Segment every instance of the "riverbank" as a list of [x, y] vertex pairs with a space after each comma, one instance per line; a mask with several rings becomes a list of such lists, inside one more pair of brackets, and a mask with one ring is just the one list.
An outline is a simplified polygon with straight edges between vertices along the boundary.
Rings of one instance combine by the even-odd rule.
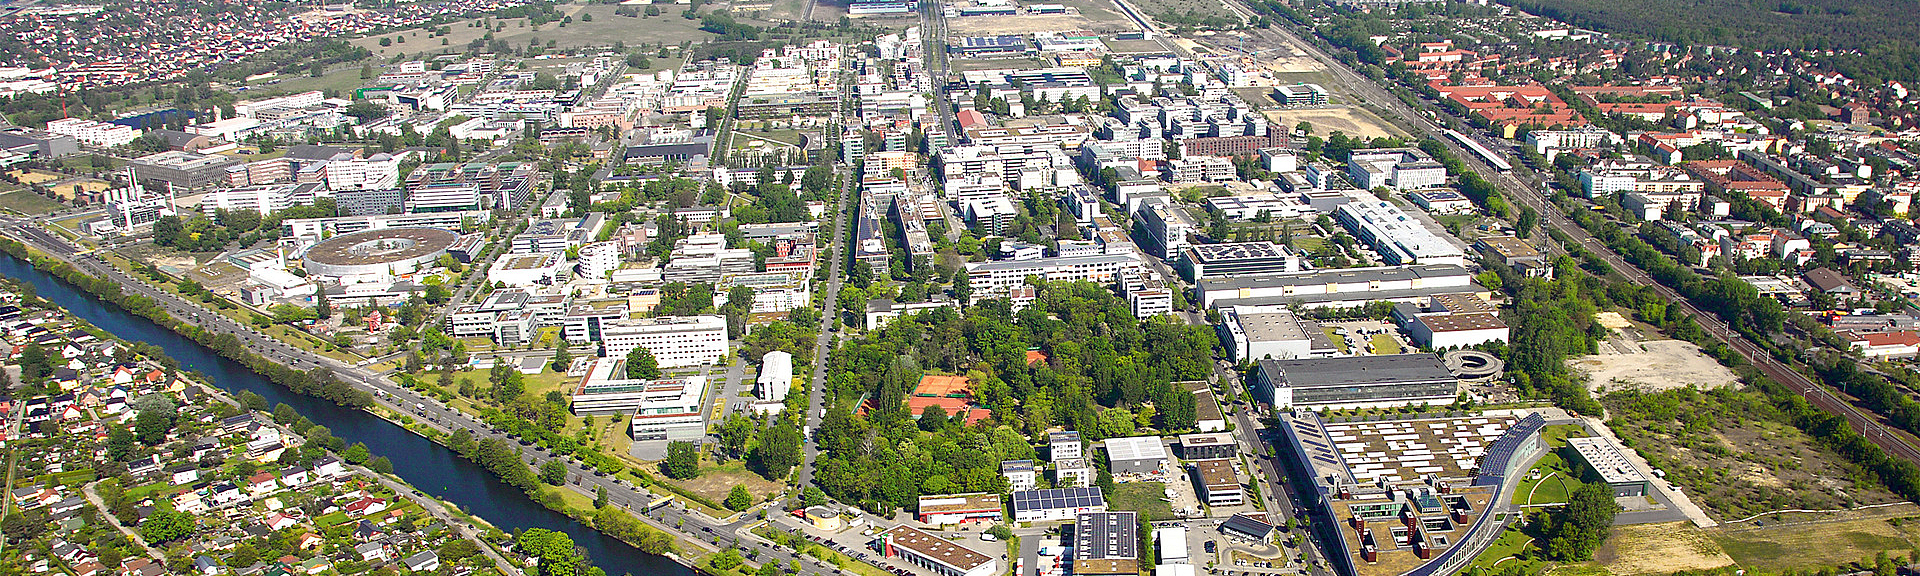
[[[11, 239], [0, 240], [0, 251], [15, 257], [22, 264], [66, 286], [86, 292], [80, 296], [115, 306], [117, 312], [139, 317], [199, 347], [301, 396], [326, 400], [335, 407], [373, 416], [382, 422], [405, 430], [409, 436], [429, 441], [437, 449], [447, 449], [446, 440], [408, 426], [397, 407], [385, 406], [365, 391], [336, 380], [317, 382], [307, 373], [289, 368], [246, 349], [232, 334], [214, 334], [200, 326], [181, 321], [150, 298], [126, 293], [119, 285], [82, 272], [70, 262]], [[525, 527], [549, 527], [568, 531], [581, 539], [601, 564], [612, 560], [635, 568], [642, 573], [671, 573], [676, 570], [692, 571], [699, 562], [679, 555], [646, 555], [636, 548], [619, 549], [599, 540], [618, 537], [605, 530], [594, 530], [588, 527], [596, 518], [581, 519], [582, 514], [570, 508], [555, 511], [539, 498], [522, 489], [514, 489], [526, 502], [502, 501], [500, 488], [504, 488], [494, 475], [478, 486], [467, 486], [475, 497], [469, 504], [480, 504], [490, 508], [510, 508], [529, 503], [541, 503], [541, 510], [561, 515], [577, 524], [571, 527], [529, 513], [513, 520]], [[420, 471], [424, 475], [445, 473], [445, 469]], [[629, 540], [619, 539], [623, 546], [634, 546]], [[616, 520], [627, 513], [607, 515]], [[463, 484], [473, 484], [467, 479], [458, 479]]]

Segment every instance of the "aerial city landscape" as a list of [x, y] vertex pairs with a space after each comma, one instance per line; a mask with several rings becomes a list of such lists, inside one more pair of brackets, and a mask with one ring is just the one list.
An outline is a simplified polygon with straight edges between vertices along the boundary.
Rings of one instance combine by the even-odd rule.
[[0, 13], [0, 576], [1542, 576], [1920, 576], [1920, 60], [1920, 8], [1887, 0], [703, 0], [433, 0], [349, 2], [9, 0]]

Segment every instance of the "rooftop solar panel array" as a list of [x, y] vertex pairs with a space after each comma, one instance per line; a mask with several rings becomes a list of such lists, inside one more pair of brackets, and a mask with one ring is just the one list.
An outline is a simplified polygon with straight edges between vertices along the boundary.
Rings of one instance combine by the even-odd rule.
[[1484, 485], [1501, 483], [1510, 461], [1527, 439], [1538, 433], [1545, 425], [1545, 420], [1540, 414], [1534, 413], [1520, 420], [1504, 434], [1489, 445], [1478, 467], [1480, 473], [1476, 478], [1475, 484]]
[[1016, 513], [1025, 510], [1072, 508], [1100, 506], [1105, 504], [1103, 491], [1096, 487], [1080, 488], [1049, 489], [1014, 492], [1012, 496], [1012, 507]]

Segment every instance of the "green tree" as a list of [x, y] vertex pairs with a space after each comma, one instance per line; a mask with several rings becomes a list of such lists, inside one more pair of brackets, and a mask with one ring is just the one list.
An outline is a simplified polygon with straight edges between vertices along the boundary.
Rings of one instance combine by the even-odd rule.
[[162, 544], [178, 540], [192, 534], [196, 526], [195, 517], [191, 514], [168, 510], [163, 510], [155, 512], [139, 524], [139, 531], [143, 539], [151, 543]]
[[522, 532], [517, 541], [517, 547], [521, 552], [538, 559], [538, 576], [577, 576], [586, 559], [577, 551], [573, 541], [566, 534], [545, 529], [533, 528]]
[[568, 341], [564, 338], [559, 338], [556, 347], [552, 363], [552, 370], [556, 372], [565, 372], [571, 364], [573, 358], [570, 352]]
[[711, 561], [712, 567], [717, 570], [724, 571], [732, 570], [741, 566], [744, 564], [744, 560], [736, 549], [728, 549], [713, 557]]
[[753, 499], [744, 486], [736, 484], [731, 490], [727, 498], [725, 499], [724, 504], [728, 509], [736, 511], [741, 511], [752, 505]]
[[626, 357], [626, 373], [629, 379], [657, 379], [660, 375], [657, 360], [651, 352], [643, 347], [635, 347]]
[[698, 476], [698, 454], [696, 444], [686, 441], [674, 441], [669, 444], [667, 457], [663, 464], [663, 470], [670, 477], [677, 479], [690, 479]]
[[167, 414], [157, 410], [147, 410], [139, 412], [135, 420], [135, 435], [140, 442], [148, 446], [156, 446], [165, 441], [167, 435], [173, 427], [173, 419]]
[[1581, 561], [1591, 559], [1592, 553], [1608, 536], [1614, 518], [1619, 509], [1610, 489], [1603, 484], [1589, 483], [1583, 485], [1572, 494], [1567, 505], [1551, 512], [1547, 512], [1545, 526], [1542, 532], [1546, 540], [1544, 548], [1549, 557], [1561, 561]]
[[543, 464], [540, 471], [539, 476], [542, 481], [550, 485], [559, 486], [565, 483], [567, 472], [565, 465], [560, 459], [550, 459]]
[[385, 456], [378, 456], [370, 459], [365, 466], [376, 473], [389, 474], [393, 472], [393, 466], [391, 461]]
[[356, 442], [348, 447], [341, 455], [349, 463], [358, 465], [366, 463], [371, 457], [368, 447], [363, 443]]

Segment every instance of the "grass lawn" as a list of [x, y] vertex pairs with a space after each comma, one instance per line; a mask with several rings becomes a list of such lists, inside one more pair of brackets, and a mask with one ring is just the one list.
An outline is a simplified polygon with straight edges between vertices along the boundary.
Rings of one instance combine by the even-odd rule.
[[1796, 522], [1759, 526], [1749, 523], [1734, 527], [1724, 526], [1706, 531], [1714, 543], [1718, 544], [1733, 561], [1750, 570], [1768, 573], [1819, 568], [1865, 559], [1870, 563], [1874, 556], [1883, 551], [1897, 558], [1904, 558], [1920, 539], [1920, 527], [1899, 517], [1912, 515], [1912, 508], [1905, 506], [1847, 513], [1855, 518], [1832, 521], [1797, 522], [1809, 518], [1790, 518]]
[[[686, 480], [675, 480], [662, 477], [664, 482], [671, 482], [685, 490], [715, 502], [721, 502], [725, 500], [735, 485], [745, 486], [749, 494], [758, 502], [776, 494], [783, 488], [783, 484], [765, 479], [758, 474], [746, 468], [744, 461], [736, 460], [717, 465], [708, 460], [703, 460], [698, 477]], [[722, 511], [722, 515], [731, 513]]]
[[1131, 482], [1115, 484], [1115, 491], [1111, 499], [1111, 509], [1118, 511], [1136, 511], [1144, 518], [1151, 521], [1170, 520], [1175, 518], [1169, 502], [1164, 500], [1166, 485], [1161, 482]]
[[1403, 350], [1399, 343], [1390, 335], [1382, 334], [1374, 334], [1371, 340], [1374, 354], [1400, 354]]
[[[240, 93], [241, 99], [256, 99], [318, 90], [351, 99], [352, 92], [368, 81], [360, 77], [361, 67], [358, 63], [335, 68], [318, 77], [309, 76], [305, 71], [295, 74], [283, 74], [253, 82], [246, 91]], [[381, 71], [376, 64], [374, 71], [376, 75]]]
[[1336, 349], [1344, 354], [1351, 353], [1348, 343], [1345, 337], [1337, 333], [1333, 327], [1323, 327], [1323, 331], [1332, 341]]
[[316, 523], [323, 528], [328, 528], [348, 522], [350, 520], [344, 512], [337, 511], [314, 518]]
[[40, 195], [30, 190], [21, 189], [8, 192], [0, 193], [0, 209], [3, 209], [28, 215], [44, 215], [64, 207], [60, 202]]
[[1571, 492], [1581, 484], [1577, 478], [1570, 477], [1564, 463], [1557, 454], [1548, 454], [1535, 469], [1541, 473], [1541, 479], [1523, 478], [1513, 496], [1513, 503], [1522, 505], [1563, 503], [1567, 502]]
[[166, 483], [154, 483], [130, 488], [125, 491], [125, 496], [130, 500], [136, 502], [150, 497], [163, 498], [170, 495], [175, 492], [174, 487]]
[[1515, 527], [1510, 527], [1483, 552], [1471, 562], [1463, 573], [1472, 572], [1474, 568], [1486, 569], [1490, 573], [1500, 573], [1492, 568], [1497, 562], [1502, 570], [1516, 563], [1520, 563], [1524, 568], [1523, 574], [1534, 574], [1539, 567], [1540, 560], [1525, 561], [1517, 558], [1501, 562], [1501, 560], [1516, 555], [1533, 547], [1531, 537], [1521, 532]]

